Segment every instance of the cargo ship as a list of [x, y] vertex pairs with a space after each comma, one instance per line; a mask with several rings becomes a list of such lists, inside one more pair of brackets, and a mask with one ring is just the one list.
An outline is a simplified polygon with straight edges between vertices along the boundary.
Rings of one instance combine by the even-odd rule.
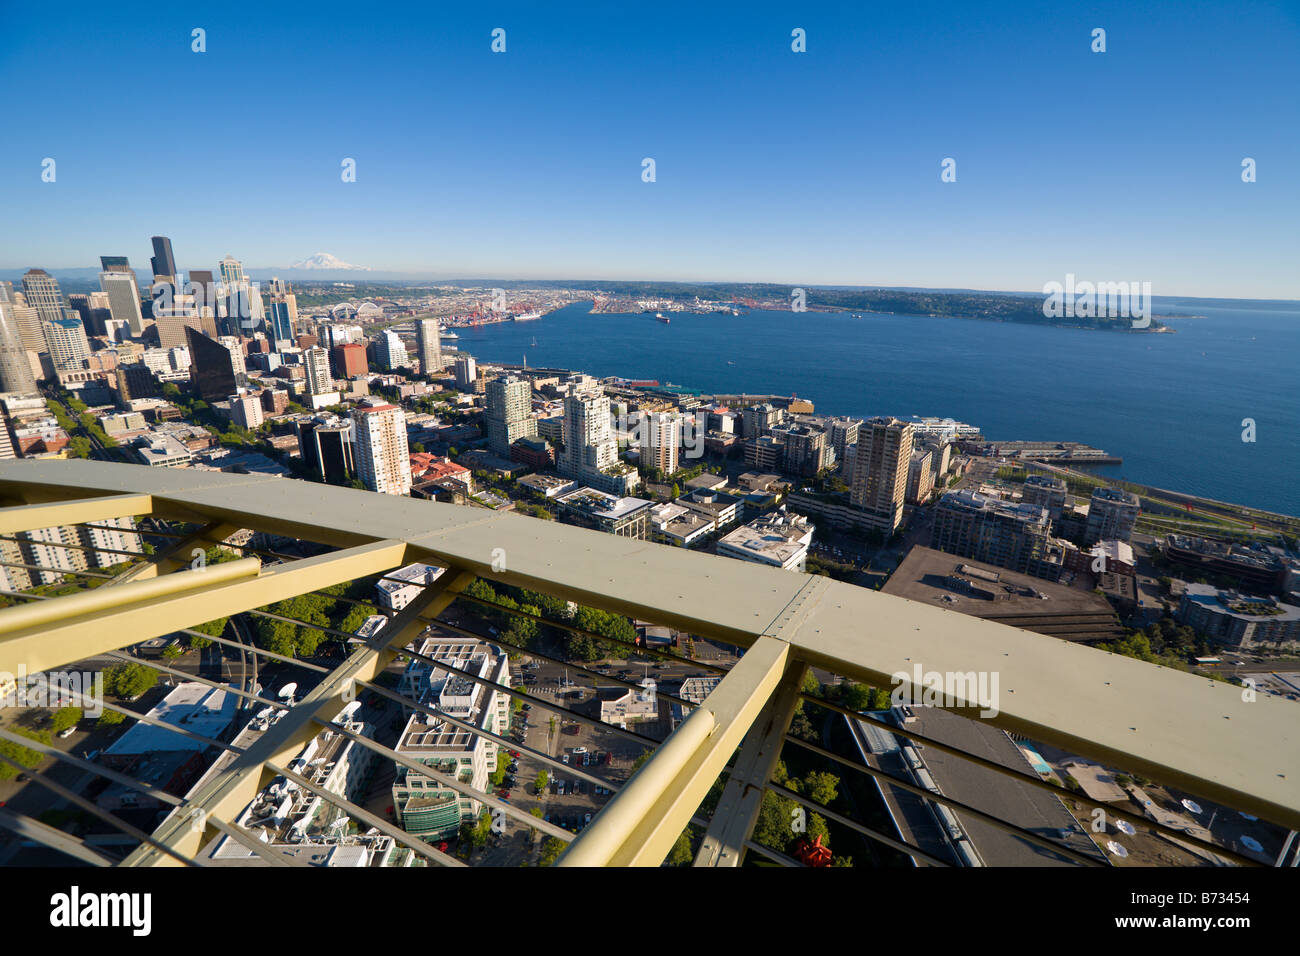
[[661, 312], [655, 312], [655, 319], [666, 324], [670, 324], [670, 319]]

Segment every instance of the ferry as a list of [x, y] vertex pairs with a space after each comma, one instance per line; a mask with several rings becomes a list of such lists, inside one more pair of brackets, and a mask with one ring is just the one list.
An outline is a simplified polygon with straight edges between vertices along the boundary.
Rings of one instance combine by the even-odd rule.
[[661, 312], [655, 312], [655, 318], [659, 321], [669, 325], [670, 319]]
[[441, 329], [439, 335], [441, 340], [454, 340], [460, 337], [453, 331]]
[[516, 315], [514, 317], [514, 321], [519, 322], [536, 320], [542, 318], [543, 314], [540, 310], [528, 313]]

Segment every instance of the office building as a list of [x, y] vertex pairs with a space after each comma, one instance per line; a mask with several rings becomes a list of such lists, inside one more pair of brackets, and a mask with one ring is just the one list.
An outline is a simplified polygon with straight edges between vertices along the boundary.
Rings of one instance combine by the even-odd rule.
[[408, 367], [409, 359], [406, 348], [398, 334], [390, 330], [385, 330], [375, 341], [375, 351], [377, 363], [383, 370], [392, 371]]
[[1084, 544], [1090, 545], [1104, 539], [1130, 540], [1140, 511], [1140, 502], [1136, 496], [1119, 488], [1103, 487], [1094, 490], [1090, 500]]
[[813, 538], [814, 527], [806, 518], [783, 509], [763, 516], [730, 532], [718, 541], [717, 554], [785, 570], [800, 571], [805, 570], [807, 554]]
[[[24, 298], [27, 306], [35, 309], [42, 328], [45, 323], [50, 323], [67, 318], [68, 307], [57, 281], [42, 269], [31, 269], [22, 278]], [[44, 351], [44, 343], [36, 351]]]
[[1190, 626], [1199, 634], [1221, 645], [1240, 650], [1267, 648], [1273, 650], [1293, 650], [1300, 644], [1300, 607], [1282, 602], [1270, 597], [1253, 596], [1230, 590], [1223, 590], [1207, 584], [1188, 583], [1181, 599], [1177, 615], [1178, 622]]
[[864, 511], [868, 524], [891, 535], [901, 523], [913, 445], [912, 425], [894, 418], [876, 417], [864, 422], [858, 431], [849, 503]]
[[152, 370], [142, 362], [119, 365], [114, 371], [114, 381], [117, 393], [118, 406], [128, 407], [130, 402], [137, 399], [156, 397], [160, 394], [160, 386]]
[[[136, 337], [142, 335], [144, 330], [140, 295], [136, 275], [127, 264], [125, 257], [100, 257], [104, 269], [99, 276], [101, 289], [107, 297], [111, 318], [116, 321], [125, 322], [131, 336]], [[120, 260], [121, 266], [115, 264]]]
[[200, 397], [208, 403], [223, 400], [238, 390], [246, 381], [243, 375], [237, 374], [233, 353], [226, 345], [207, 336], [187, 325], [185, 331], [187, 347], [191, 360], [191, 379]]
[[[412, 659], [402, 678], [399, 692], [442, 714], [469, 723], [490, 734], [501, 736], [509, 730], [510, 698], [493, 686], [512, 686], [508, 656], [499, 648], [481, 641], [442, 637], [425, 639], [419, 646], [420, 657], [434, 660]], [[393, 750], [412, 761], [425, 765], [444, 778], [449, 777], [465, 783], [477, 791], [488, 791], [490, 775], [497, 769], [498, 742], [421, 711], [411, 713]], [[430, 840], [454, 836], [463, 822], [477, 820], [483, 806], [478, 800], [447, 787], [441, 778], [398, 764], [392, 789], [394, 810], [399, 827]], [[484, 682], [472, 680], [457, 671], [472, 673]]]
[[435, 582], [446, 571], [442, 567], [421, 563], [414, 563], [389, 572], [375, 583], [377, 605], [381, 608], [390, 611], [400, 611], [418, 597], [427, 587]]
[[510, 458], [512, 445], [520, 439], [537, 435], [536, 421], [532, 415], [532, 389], [530, 381], [513, 375], [508, 375], [490, 380], [486, 387], [486, 408], [485, 417], [489, 449], [495, 454], [503, 458]]
[[785, 409], [764, 402], [760, 405], [747, 407], [742, 410], [742, 419], [743, 435], [745, 439], [754, 439], [766, 434], [772, 428], [780, 424], [785, 418]]
[[[21, 394], [33, 393], [37, 390], [36, 382], [15, 313], [15, 308], [12, 303], [0, 302], [0, 391]], [[5, 430], [1, 422], [0, 430]]]
[[320, 416], [297, 422], [296, 427], [301, 461], [328, 484], [346, 484], [355, 473], [352, 433], [353, 423], [349, 420], [331, 416]]
[[368, 369], [365, 347], [358, 343], [342, 343], [334, 346], [331, 350], [332, 367], [336, 379], [349, 379], [367, 375]]
[[647, 539], [652, 502], [644, 499], [614, 495], [589, 487], [582, 488], [557, 496], [555, 500], [560, 510], [560, 516], [568, 522], [578, 526], [592, 528], [606, 533], [643, 540]]
[[417, 353], [422, 373], [426, 375], [435, 375], [442, 371], [443, 365], [438, 320], [433, 318], [417, 319], [415, 325]]
[[174, 285], [177, 285], [178, 272], [169, 237], [156, 236], [151, 239], [154, 255], [151, 259], [151, 263], [153, 275], [156, 279], [162, 279]]
[[409, 496], [412, 482], [409, 461], [409, 452], [404, 413], [400, 407], [368, 399], [353, 409], [355, 463], [358, 476], [368, 490], [389, 494]]

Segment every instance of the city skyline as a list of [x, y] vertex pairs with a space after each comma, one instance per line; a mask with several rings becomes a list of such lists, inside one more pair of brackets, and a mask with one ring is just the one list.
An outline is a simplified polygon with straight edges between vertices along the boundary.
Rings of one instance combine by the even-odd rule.
[[[80, 6], [85, 27], [104, 38], [51, 83], [36, 66], [64, 42], [23, 11], [10, 11], [0, 41], [0, 76], [17, 97], [38, 95], [47, 107], [29, 117], [19, 147], [0, 159], [0, 199], [15, 220], [40, 225], [0, 240], [0, 267], [89, 268], [106, 252], [147, 262], [151, 234], [171, 237], [181, 271], [232, 254], [260, 272], [322, 251], [376, 271], [450, 277], [638, 279], [1034, 291], [1068, 273], [1151, 282], [1157, 295], [1275, 299], [1300, 298], [1292, 272], [1300, 247], [1292, 224], [1300, 207], [1300, 134], [1287, 93], [1300, 77], [1293, 50], [1300, 26], [1286, 5], [1261, 7], [1246, 22], [1228, 7], [1209, 4], [1186, 11], [1110, 6], [1083, 16], [1014, 5], [998, 20], [937, 2], [923, 11], [751, 11], [743, 23], [719, 11], [632, 18], [595, 11], [539, 14], [508, 6], [487, 17], [465, 11], [418, 12], [399, 22], [369, 24], [363, 37], [339, 36], [329, 15], [307, 21], [229, 4], [202, 25]], [[236, 102], [245, 108], [201, 111], [204, 146], [178, 165], [152, 134], [123, 140], [113, 115], [84, 111], [81, 92], [91, 80], [108, 100], [151, 88], [158, 117], [192, 115], [196, 103]], [[392, 50], [358, 71], [335, 68], [362, 50]], [[491, 52], [491, 30], [507, 30], [506, 53]], [[191, 52], [191, 29], [205, 29], [205, 53]], [[1095, 28], [1107, 30], [1107, 52], [1091, 51]], [[790, 49], [795, 28], [805, 30], [807, 53]], [[956, 182], [941, 181], [943, 160], [955, 159]], [[1257, 181], [1242, 182], [1244, 159], [1257, 163]], [[656, 160], [656, 181], [641, 181], [645, 158]], [[355, 160], [356, 182], [341, 181], [345, 159]], [[42, 182], [43, 160], [55, 160], [56, 180]]]

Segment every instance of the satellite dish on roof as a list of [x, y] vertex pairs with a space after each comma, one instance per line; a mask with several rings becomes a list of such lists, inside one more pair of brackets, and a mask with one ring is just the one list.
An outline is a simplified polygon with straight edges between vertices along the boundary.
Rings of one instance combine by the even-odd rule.
[[1128, 856], [1128, 852], [1125, 847], [1113, 841], [1107, 841], [1106, 846], [1109, 851], [1114, 855], [1121, 858], [1124, 858]]
[[298, 686], [296, 682], [291, 682], [282, 687], [278, 694], [279, 699], [284, 700], [291, 699], [296, 692]]
[[1134, 835], [1136, 831], [1132, 824], [1123, 820], [1118, 820], [1115, 827], [1121, 832], [1127, 835]]
[[1183, 799], [1181, 802], [1182, 806], [1191, 812], [1198, 814], [1203, 812], [1201, 806], [1195, 802], [1189, 799]]

